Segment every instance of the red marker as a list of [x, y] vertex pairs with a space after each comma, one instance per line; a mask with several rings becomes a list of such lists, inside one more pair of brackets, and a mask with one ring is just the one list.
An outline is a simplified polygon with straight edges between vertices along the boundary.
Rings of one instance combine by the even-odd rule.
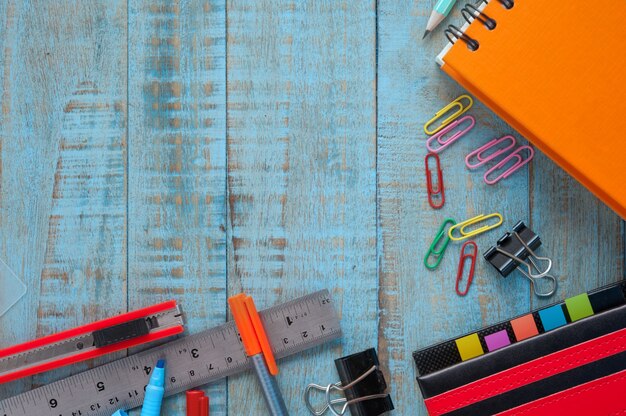
[[205, 396], [204, 396], [200, 398], [200, 416], [209, 416], [209, 398]]
[[186, 392], [187, 406], [186, 412], [186, 416], [209, 416], [209, 398], [205, 396], [204, 392], [199, 390], [191, 390]]

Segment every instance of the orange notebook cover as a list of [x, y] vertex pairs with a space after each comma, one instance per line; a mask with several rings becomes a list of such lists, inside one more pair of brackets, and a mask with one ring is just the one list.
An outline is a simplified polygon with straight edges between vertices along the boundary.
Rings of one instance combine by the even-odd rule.
[[472, 51], [462, 39], [445, 48], [438, 58], [441, 68], [602, 200], [622, 217], [626, 219], [626, 0], [564, 1], [542, 0], [515, 0], [513, 8], [507, 9], [497, 0], [491, 0], [481, 11], [497, 23], [492, 31], [477, 19], [462, 29], [466, 35], [478, 42], [478, 50]]

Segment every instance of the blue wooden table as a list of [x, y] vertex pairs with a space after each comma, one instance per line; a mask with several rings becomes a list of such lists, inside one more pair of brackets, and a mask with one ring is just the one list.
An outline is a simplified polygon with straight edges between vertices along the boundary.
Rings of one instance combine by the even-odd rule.
[[[478, 120], [473, 132], [442, 154], [448, 201], [442, 210], [434, 211], [427, 205], [423, 164], [425, 149], [422, 125], [440, 108], [464, 91], [437, 69], [433, 59], [446, 42], [440, 30], [424, 41], [420, 40], [434, 1], [121, 0], [61, 1], [3, 0], [0, 4], [0, 257], [26, 282], [29, 293], [0, 320], [1, 347], [168, 299], [177, 298], [186, 310], [189, 333], [216, 325], [227, 320], [226, 297], [244, 290], [263, 308], [325, 287], [332, 291], [345, 334], [342, 341], [282, 362], [279, 380], [292, 414], [304, 415], [302, 393], [306, 383], [336, 381], [333, 359], [373, 346], [378, 350], [399, 415], [426, 415], [417, 387], [411, 353], [418, 348], [521, 313], [542, 304], [519, 275], [503, 280], [481, 259], [470, 294], [461, 299], [454, 290], [459, 245], [453, 245], [438, 271], [428, 271], [421, 261], [436, 230], [446, 216], [459, 220], [498, 210], [506, 217], [503, 228], [476, 239], [483, 251], [518, 220], [525, 220], [543, 238], [542, 252], [553, 258], [559, 278], [558, 300], [624, 277], [624, 222], [540, 153], [528, 168], [492, 188], [464, 167], [463, 156], [483, 141], [513, 131], [478, 102], [471, 111]], [[255, 378], [249, 373], [207, 387], [213, 415], [264, 414], [265, 408]], [[2, 398], [104, 362], [100, 360], [0, 387]], [[167, 401], [165, 415], [182, 414], [183, 402], [181, 396]], [[461, 21], [457, 10], [449, 22]]]

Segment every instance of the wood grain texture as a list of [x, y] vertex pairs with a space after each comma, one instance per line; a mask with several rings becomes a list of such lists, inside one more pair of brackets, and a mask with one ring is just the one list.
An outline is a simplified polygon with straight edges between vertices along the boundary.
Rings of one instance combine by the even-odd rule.
[[[543, 248], [541, 252], [552, 257], [559, 282], [558, 298], [565, 298], [622, 279], [624, 275], [624, 222], [612, 211], [544, 155], [540, 153], [533, 161], [530, 194], [530, 205], [532, 213], [532, 224], [538, 230], [551, 230], [542, 234]], [[540, 302], [535, 299], [532, 306], [537, 307], [547, 302]]]
[[[379, 352], [391, 374], [393, 395], [399, 414], [427, 415], [415, 379], [414, 365], [410, 365], [412, 352], [417, 349], [513, 316], [529, 309], [530, 295], [527, 283], [521, 278], [502, 279], [479, 255], [474, 281], [467, 296], [461, 298], [454, 292], [461, 243], [451, 243], [440, 266], [434, 272], [424, 267], [423, 260], [436, 232], [446, 217], [458, 222], [482, 214], [499, 212], [506, 218], [501, 228], [474, 238], [481, 254], [519, 220], [529, 221], [528, 177], [526, 168], [497, 186], [487, 186], [482, 179], [484, 170], [468, 171], [464, 163], [464, 156], [490, 139], [513, 133], [521, 144], [524, 140], [477, 101], [469, 112], [477, 121], [473, 130], [452, 146], [440, 153], [447, 201], [442, 210], [434, 210], [428, 206], [424, 162], [427, 153], [423, 125], [441, 108], [465, 91], [439, 70], [433, 59], [447, 41], [439, 32], [422, 41], [422, 35], [432, 8], [430, 2], [402, 3], [383, 1], [378, 5], [378, 130], [379, 226], [378, 239], [381, 318], [379, 324]], [[461, 16], [453, 14], [449, 20], [458, 22]]]
[[[30, 288], [25, 298], [0, 320], [0, 347], [170, 298], [180, 301], [191, 333], [229, 320], [226, 298], [243, 290], [254, 297], [259, 309], [328, 287], [342, 316], [343, 340], [283, 361], [278, 380], [292, 415], [306, 415], [301, 395], [308, 382], [328, 383], [337, 379], [333, 359], [376, 345], [399, 415], [425, 415], [410, 355], [414, 350], [529, 310], [540, 305], [519, 273], [503, 280], [481, 259], [469, 295], [460, 299], [453, 290], [461, 244], [451, 244], [439, 269], [430, 272], [423, 265], [423, 256], [444, 217], [462, 220], [481, 213], [502, 212], [504, 227], [476, 239], [481, 253], [518, 220], [526, 220], [543, 238], [541, 252], [552, 257], [561, 283], [555, 299], [570, 296], [626, 276], [624, 222], [540, 153], [529, 167], [493, 188], [482, 183], [482, 172], [469, 172], [462, 163], [466, 153], [490, 139], [513, 131], [478, 102], [470, 112], [478, 121], [473, 131], [441, 154], [447, 193], [446, 207], [436, 212], [426, 203], [423, 122], [464, 91], [438, 69], [433, 59], [446, 42], [440, 29], [424, 40], [420, 39], [435, 1], [206, 0], [0, 1], [0, 255]], [[207, 387], [213, 415], [263, 414], [267, 411], [253, 374], [245, 374]], [[0, 387], [1, 399], [95, 364], [88, 363]], [[167, 400], [163, 414], [183, 414], [183, 396]], [[445, 24], [462, 21], [457, 10]]]
[[[416, 374], [406, 366], [412, 350], [467, 332], [538, 306], [537, 298], [530, 294], [527, 282], [517, 274], [502, 280], [483, 260], [479, 262], [473, 287], [465, 298], [458, 298], [454, 291], [459, 249], [452, 243], [440, 268], [435, 273], [425, 270], [422, 259], [438, 226], [447, 215], [459, 220], [484, 212], [499, 211], [505, 216], [504, 227], [477, 240], [481, 253], [520, 218], [528, 223], [545, 239], [542, 251], [555, 259], [557, 270], [568, 275], [567, 280], [562, 279], [558, 295], [548, 301], [576, 294], [623, 276], [623, 237], [622, 222], [565, 174], [542, 156], [536, 157], [530, 188], [528, 176], [519, 173], [495, 187], [487, 187], [478, 173], [468, 173], [463, 164], [464, 155], [488, 139], [513, 131], [480, 105], [470, 111], [478, 121], [472, 133], [441, 154], [448, 199], [443, 210], [435, 212], [427, 205], [423, 169], [424, 148], [422, 126], [436, 111], [463, 91], [441, 73], [432, 60], [443, 46], [446, 40], [440, 36], [424, 41], [420, 40], [431, 5], [425, 2], [399, 7], [395, 2], [380, 2], [379, 7], [379, 37], [378, 94], [379, 122], [378, 157], [380, 229], [379, 238], [381, 293], [380, 349], [388, 361], [401, 414], [425, 414], [415, 383], [408, 383]], [[581, 258], [581, 247], [589, 247], [590, 255]], [[568, 239], [574, 239], [573, 249], [568, 248]], [[449, 21], [459, 21], [460, 17], [453, 15]]]
[[[225, 192], [226, 171], [225, 160], [225, 7], [223, 1], [198, 0], [194, 1], [134, 0], [129, 3], [129, 103], [129, 217], [129, 305], [135, 308], [169, 298], [177, 299], [185, 311], [188, 330], [192, 333], [224, 322], [226, 305]], [[226, 414], [225, 380], [208, 388], [213, 414]], [[183, 414], [184, 408], [184, 395], [167, 400], [163, 414]]]
[[[376, 345], [377, 327], [375, 133], [375, 2], [268, 1], [236, 0], [229, 2], [228, 17], [228, 247], [229, 295], [244, 291], [254, 297], [259, 307], [265, 307], [322, 288], [329, 288], [341, 315], [345, 336], [341, 345], [301, 355], [282, 364], [278, 379], [288, 407], [294, 415], [306, 415], [302, 395], [306, 383], [337, 381], [332, 359]], [[229, 381], [229, 414], [264, 414], [266, 410], [254, 377], [249, 374]]]
[[[2, 58], [0, 140], [2, 144], [0, 254], [27, 285], [30, 292], [9, 313], [0, 319], [1, 346], [5, 346], [126, 311], [126, 227], [126, 135], [126, 5], [125, 1], [85, 2], [6, 1], [0, 7], [1, 22], [0, 43]], [[88, 367], [84, 364], [1, 387], [2, 396], [30, 386], [36, 386]]]

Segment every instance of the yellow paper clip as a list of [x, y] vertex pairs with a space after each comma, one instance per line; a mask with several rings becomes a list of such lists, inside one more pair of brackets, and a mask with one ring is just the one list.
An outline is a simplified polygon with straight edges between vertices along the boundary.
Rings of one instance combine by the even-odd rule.
[[[457, 241], [472, 237], [474, 236], [499, 227], [503, 222], [502, 214], [496, 213], [486, 215], [482, 214], [470, 219], [460, 222], [449, 228], [448, 235], [451, 240]], [[498, 218], [497, 222], [491, 225], [485, 225], [474, 230], [466, 231], [466, 228], [473, 225], [490, 219], [491, 218]], [[460, 234], [460, 237], [454, 237], [454, 230], [458, 230]]]
[[[438, 132], [472, 107], [473, 103], [473, 99], [468, 95], [461, 95], [437, 112], [434, 117], [427, 121], [427, 122], [424, 126], [424, 132], [429, 136]], [[429, 130], [430, 126], [437, 121], [448, 112], [455, 107], [459, 108], [443, 121], [433, 130]], [[464, 99], [468, 101], [467, 107], [462, 104]]]

